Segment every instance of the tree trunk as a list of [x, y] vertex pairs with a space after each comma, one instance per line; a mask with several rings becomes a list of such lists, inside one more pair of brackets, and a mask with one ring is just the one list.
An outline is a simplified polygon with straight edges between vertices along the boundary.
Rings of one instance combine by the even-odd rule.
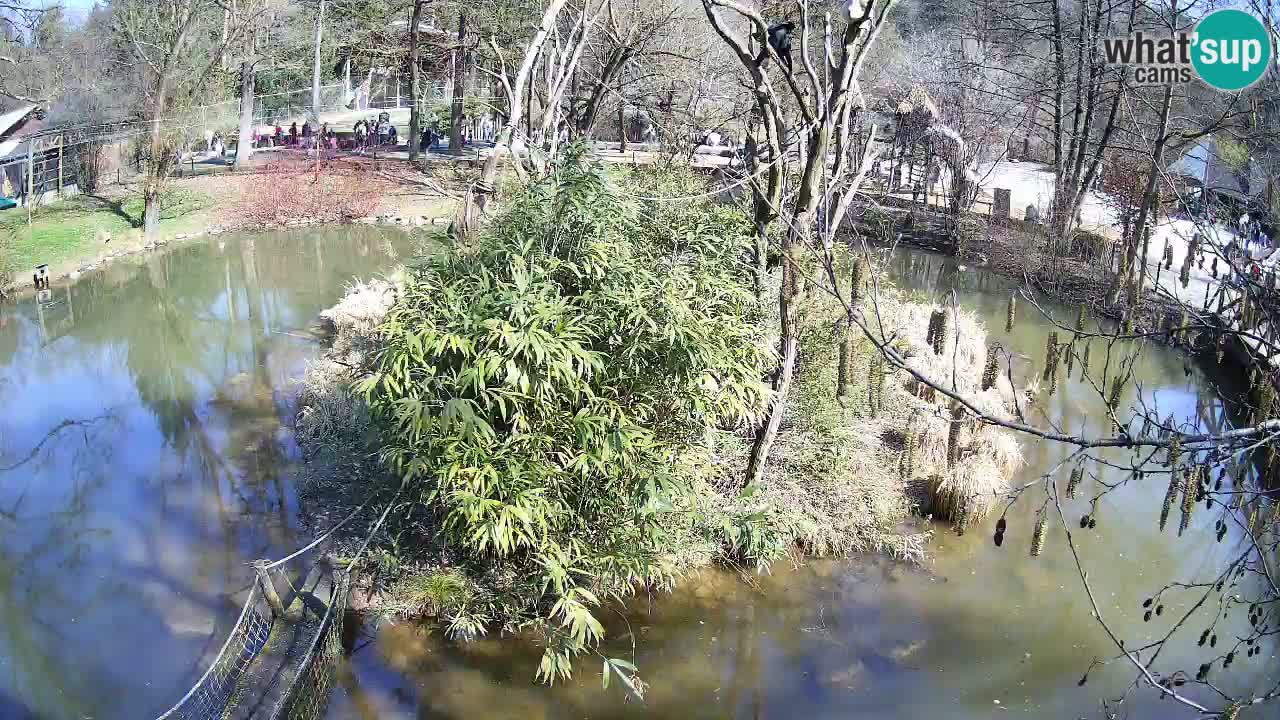
[[466, 18], [465, 10], [461, 10], [459, 14], [458, 35], [458, 48], [455, 53], [454, 60], [454, 75], [451, 93], [451, 110], [450, 149], [456, 151], [461, 149], [463, 145], [463, 131], [464, 101], [466, 92], [467, 76], [466, 69], [467, 61], [465, 44]]
[[[797, 189], [793, 219], [787, 232], [783, 234], [782, 282], [779, 292], [781, 362], [774, 383], [774, 393], [767, 411], [767, 420], [759, 430], [752, 448], [746, 479], [747, 484], [757, 484], [762, 480], [770, 449], [777, 435], [793, 378], [798, 352], [797, 308], [800, 285], [799, 266], [805, 255], [803, 250], [811, 237], [814, 214], [821, 196], [820, 187], [821, 174], [826, 170], [827, 149], [831, 139], [831, 125], [821, 125], [804, 146], [806, 159]], [[785, 129], [779, 128], [778, 136], [786, 138]], [[784, 151], [774, 143], [774, 152]]]
[[611, 52], [610, 56], [593, 87], [591, 96], [588, 100], [581, 116], [581, 122], [578, 131], [585, 136], [590, 136], [597, 121], [606, 96], [616, 76], [625, 69], [634, 55], [634, 50], [628, 47], [618, 48]]
[[312, 86], [311, 111], [310, 115], [313, 121], [318, 122], [319, 118], [320, 104], [321, 51], [324, 16], [326, 0], [320, 0], [315, 22], [313, 71]]
[[618, 122], [620, 141], [620, 152], [625, 153], [627, 149], [627, 138], [625, 118], [625, 106], [620, 101], [618, 113]]
[[246, 169], [253, 150], [252, 144], [253, 132], [253, 111], [255, 99], [255, 77], [254, 64], [250, 58], [246, 58], [241, 62], [240, 114], [238, 140], [233, 170], [238, 171]]
[[352, 102], [353, 92], [351, 73], [351, 59], [349, 54], [343, 59], [343, 105], [346, 106]]
[[169, 167], [170, 159], [164, 143], [162, 119], [166, 109], [169, 78], [162, 73], [156, 80], [156, 90], [151, 110], [153, 114], [151, 121], [150, 153], [146, 163], [146, 176], [144, 180], [143, 196], [144, 202], [143, 227], [146, 240], [153, 243], [157, 238], [160, 209], [159, 204], [162, 186]]
[[[1131, 245], [1135, 254], [1147, 228], [1148, 218], [1153, 206], [1160, 176], [1164, 168], [1163, 161], [1163, 154], [1168, 141], [1168, 130], [1172, 103], [1173, 87], [1170, 83], [1166, 88], [1162, 101], [1148, 176], [1138, 216], [1134, 226]], [[1135, 263], [1146, 263], [1147, 259], [1143, 256], [1135, 259]], [[1136, 304], [1137, 299], [1131, 290], [1130, 304]], [[1129, 273], [1134, 273], [1136, 269], [1133, 262], [1129, 268]]]
[[420, 112], [420, 78], [418, 32], [418, 27], [424, 0], [415, 0], [411, 17], [410, 38], [410, 84], [411, 106], [409, 130], [409, 159], [412, 163], [417, 160], [419, 155], [419, 141], [421, 117]]
[[798, 353], [798, 336], [796, 312], [796, 303], [798, 291], [798, 269], [796, 265], [801, 259], [794, 250], [807, 234], [811, 221], [810, 213], [800, 213], [795, 216], [793, 229], [786, 233], [783, 246], [782, 281], [779, 291], [780, 331], [780, 363], [774, 383], [774, 393], [768, 406], [765, 424], [759, 429], [753, 444], [746, 479], [746, 485], [759, 485], [763, 478], [769, 453], [778, 433], [792, 382]]
[[[513, 131], [518, 125], [525, 112], [522, 102], [525, 86], [529, 79], [531, 70], [551, 29], [567, 0], [552, 0], [543, 16], [540, 26], [527, 47], [522, 64], [517, 74], [515, 85], [510, 88], [508, 116], [496, 139], [495, 146], [487, 159], [473, 199], [476, 209], [483, 211], [487, 203], [488, 195], [492, 191], [502, 150], [510, 147]], [[469, 233], [474, 212], [467, 202], [463, 209], [463, 233]]]

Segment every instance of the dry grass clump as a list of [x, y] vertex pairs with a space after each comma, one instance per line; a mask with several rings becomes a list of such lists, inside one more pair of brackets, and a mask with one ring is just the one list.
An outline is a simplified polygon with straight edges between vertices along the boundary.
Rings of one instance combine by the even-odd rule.
[[296, 436], [301, 447], [309, 454], [317, 450], [332, 449], [335, 444], [345, 439], [348, 445], [362, 440], [370, 428], [371, 419], [368, 409], [359, 397], [350, 391], [351, 369], [327, 357], [309, 363], [301, 382], [300, 409], [295, 419]]
[[354, 282], [337, 305], [320, 313], [321, 324], [332, 341], [331, 355], [342, 361], [357, 365], [362, 362], [367, 352], [373, 347], [372, 343], [377, 327], [393, 305], [398, 293], [401, 278], [396, 274], [389, 278]]
[[[994, 425], [977, 422], [971, 414], [909, 373], [901, 372], [901, 385], [917, 415], [907, 435], [914, 443], [911, 475], [927, 478], [931, 514], [964, 527], [970, 522], [981, 521], [1008, 487], [1008, 478], [1022, 466], [1022, 454], [1013, 433]], [[929, 320], [938, 310], [932, 306], [881, 301], [881, 312], [907, 345], [907, 364], [911, 369], [957, 391], [988, 416], [1010, 420], [1016, 392], [1005, 375], [997, 372], [989, 389], [982, 390], [984, 372], [989, 378], [986, 333], [974, 315], [964, 310], [945, 309], [951, 318], [938, 352], [934, 352], [928, 337]]]
[[350, 390], [353, 367], [358, 367], [373, 346], [377, 327], [391, 307], [396, 296], [398, 285], [395, 278], [353, 282], [338, 304], [320, 313], [320, 317], [331, 346], [323, 358], [309, 364], [301, 382], [300, 411], [294, 420], [299, 444], [308, 455], [321, 450], [353, 446], [363, 442], [371, 429], [371, 416], [363, 401]]

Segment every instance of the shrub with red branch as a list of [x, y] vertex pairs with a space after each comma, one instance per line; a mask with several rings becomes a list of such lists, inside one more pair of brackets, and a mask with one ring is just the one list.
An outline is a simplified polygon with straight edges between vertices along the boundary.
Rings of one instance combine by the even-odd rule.
[[294, 160], [270, 164], [249, 182], [238, 210], [244, 223], [262, 226], [279, 225], [297, 221], [318, 222], [341, 222], [369, 216], [377, 211], [390, 184], [357, 164], [331, 162], [319, 163]]

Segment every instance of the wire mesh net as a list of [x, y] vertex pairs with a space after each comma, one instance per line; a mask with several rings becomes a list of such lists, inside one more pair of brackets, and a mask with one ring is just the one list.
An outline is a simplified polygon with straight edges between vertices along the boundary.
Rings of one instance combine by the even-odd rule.
[[246, 668], [253, 662], [267, 642], [274, 622], [270, 612], [261, 612], [259, 595], [256, 586], [250, 592], [244, 608], [223, 649], [210, 669], [179, 703], [158, 718], [158, 720], [222, 720], [235, 695], [238, 683]]
[[331, 599], [316, 635], [301, 663], [300, 667], [272, 720], [318, 720], [324, 716], [342, 652], [342, 627], [349, 587], [349, 573], [334, 569], [333, 574], [333, 590]]

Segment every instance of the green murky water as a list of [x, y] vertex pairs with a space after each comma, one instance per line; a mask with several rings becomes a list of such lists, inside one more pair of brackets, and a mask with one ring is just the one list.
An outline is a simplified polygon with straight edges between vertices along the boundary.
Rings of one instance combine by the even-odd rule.
[[250, 583], [251, 572], [245, 563], [259, 557], [277, 557], [301, 544], [293, 486], [297, 457], [288, 429], [297, 392], [293, 382], [318, 350], [307, 329], [354, 276], [367, 277], [406, 258], [412, 243], [400, 233], [361, 227], [213, 238], [135, 259], [126, 258], [40, 297], [32, 294], [0, 307], [0, 719], [150, 719], [173, 703], [202, 672], [201, 657], [217, 650], [238, 610], [227, 596]]
[[[237, 609], [227, 596], [250, 582], [248, 560], [281, 555], [301, 544], [293, 482], [298, 457], [289, 433], [298, 376], [318, 348], [306, 329], [352, 277], [366, 277], [407, 257], [412, 244], [404, 237], [367, 227], [214, 239], [113, 266], [49, 293], [0, 307], [0, 719], [149, 718], [169, 705], [203, 669], [200, 658], [217, 649]], [[1085, 688], [1075, 684], [1091, 660], [1113, 658], [1116, 652], [1094, 620], [1061, 529], [1051, 532], [1044, 556], [1032, 562], [1026, 552], [1036, 503], [1023, 501], [1012, 511], [1005, 548], [993, 548], [987, 526], [960, 537], [938, 527], [926, 568], [907, 567], [879, 558], [813, 562], [746, 582], [733, 574], [709, 570], [671, 595], [639, 598], [609, 622], [608, 654], [635, 658], [651, 688], [645, 703], [625, 703], [616, 685], [603, 692], [596, 663], [583, 662], [574, 681], [551, 688], [532, 683], [538, 651], [517, 639], [493, 637], [461, 647], [404, 624], [363, 629], [329, 708], [332, 719], [467, 718], [903, 718], [1096, 717], [1102, 700], [1128, 696], [1122, 711], [1140, 719], [1192, 716], [1131, 686], [1135, 673], [1120, 660], [1094, 671]], [[1159, 636], [1199, 598], [1191, 593], [1169, 595], [1163, 617], [1144, 624], [1140, 600], [1170, 580], [1203, 580], [1241, 545], [1237, 533], [1215, 544], [1212, 519], [1202, 512], [1182, 540], [1156, 533], [1160, 489], [1131, 483], [1106, 496], [1096, 530], [1076, 536], [1105, 620], [1131, 648]], [[890, 265], [902, 284], [935, 294], [954, 287], [962, 304], [984, 316], [995, 340], [1022, 356], [1014, 371], [1034, 371], [1049, 326], [1024, 307], [1014, 333], [1003, 333], [1006, 286], [987, 274], [948, 266], [934, 256], [903, 252]], [[1144, 353], [1137, 372], [1147, 399], [1167, 412], [1220, 424], [1222, 390], [1175, 354], [1155, 347]], [[1071, 380], [1031, 419], [1098, 432], [1101, 401], [1091, 389]], [[1273, 647], [1224, 681], [1230, 689], [1262, 687], [1277, 680]], [[1062, 446], [1024, 441], [1027, 482], [1062, 458]], [[1190, 631], [1161, 654], [1166, 668], [1200, 663]], [[1224, 638], [1246, 621], [1239, 610], [1217, 629]], [[1106, 470], [1086, 483], [1117, 482], [1122, 476]], [[1068, 513], [1086, 513], [1088, 501], [1076, 501]], [[1075, 310], [1054, 307], [1067, 323]]]
[[[990, 523], [961, 536], [937, 526], [926, 568], [907, 567], [876, 557], [775, 567], [773, 574], [747, 582], [724, 571], [706, 571], [673, 594], [638, 599], [609, 622], [608, 655], [634, 659], [651, 688], [644, 703], [625, 702], [619, 688], [601, 689], [599, 663], [583, 660], [573, 681], [553, 688], [532, 683], [539, 651], [517, 638], [489, 638], [463, 646], [447, 642], [437, 633], [403, 624], [364, 629], [330, 708], [330, 719], [475, 718], [897, 718], [1101, 717], [1102, 700], [1127, 699], [1117, 710], [1135, 718], [1194, 717], [1146, 689], [1133, 689], [1134, 669], [1121, 659], [1094, 670], [1084, 688], [1076, 684], [1092, 661], [1115, 658], [1116, 650], [1095, 620], [1061, 527], [1050, 532], [1043, 557], [1028, 558], [1034, 516], [1045, 496], [1038, 490], [1012, 509], [1004, 548], [993, 547]], [[1144, 623], [1141, 601], [1168, 581], [1203, 581], [1243, 547], [1236, 531], [1215, 543], [1212, 517], [1202, 511], [1182, 539], [1156, 531], [1163, 486], [1130, 482], [1109, 493], [1098, 507], [1096, 529], [1075, 534], [1104, 621], [1130, 648], [1150, 643], [1190, 611], [1189, 627], [1162, 650], [1159, 668], [1196, 667], [1204, 659], [1194, 644], [1217, 600], [1192, 613], [1202, 590], [1166, 594], [1162, 616]], [[1038, 371], [1050, 324], [1026, 305], [1012, 334], [1003, 332], [1008, 286], [999, 278], [922, 253], [902, 251], [889, 264], [899, 285], [937, 296], [954, 288], [961, 304], [982, 316], [994, 339], [1016, 354], [1015, 375]], [[1162, 416], [1199, 417], [1206, 427], [1222, 424], [1222, 396], [1228, 393], [1168, 349], [1155, 347], [1145, 350], [1135, 372], [1146, 402], [1156, 404]], [[1028, 420], [1100, 434], [1103, 402], [1094, 390], [1077, 379], [1063, 383], [1056, 395], [1028, 413]], [[1225, 690], [1269, 689], [1279, 678], [1274, 646], [1221, 679]], [[1066, 456], [1064, 446], [1023, 440], [1027, 466], [1016, 482], [1032, 481]], [[1093, 466], [1098, 475], [1083, 482], [1081, 498], [1095, 494], [1099, 483], [1118, 483], [1123, 473]], [[1238, 609], [1216, 627], [1223, 639], [1247, 626], [1245, 610]], [[1067, 325], [1075, 321], [1075, 308], [1045, 307]], [[1083, 498], [1066, 508], [1073, 522], [1090, 507]], [[1136, 402], [1134, 384], [1120, 406]], [[1126, 348], [1115, 346], [1113, 363]]]

